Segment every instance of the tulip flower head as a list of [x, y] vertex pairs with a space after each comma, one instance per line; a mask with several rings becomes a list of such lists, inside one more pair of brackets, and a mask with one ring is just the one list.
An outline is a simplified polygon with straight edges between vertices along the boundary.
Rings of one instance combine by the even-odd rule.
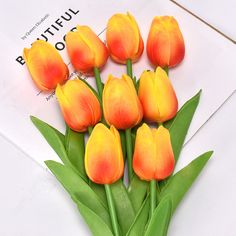
[[155, 67], [159, 66], [164, 67], [173, 67], [179, 64], [183, 60], [185, 53], [185, 49], [184, 40], [178, 24], [174, 17], [168, 16], [163, 16], [159, 17], [155, 17], [152, 22], [147, 41], [147, 49], [146, 47], [148, 57], [151, 62]]
[[77, 26], [76, 31], [71, 32], [67, 33], [66, 38], [66, 43], [67, 49], [71, 62], [73, 66], [76, 70], [85, 74], [92, 74], [95, 67], [100, 68], [105, 65], [109, 55], [107, 49], [105, 45], [99, 37], [87, 26]]
[[171, 175], [174, 169], [175, 160], [171, 144], [170, 135], [168, 130], [162, 126], [157, 129], [151, 129], [144, 123], [137, 131], [134, 154], [133, 159], [133, 168], [135, 172], [141, 179], [149, 181], [152, 180], [162, 180], [166, 178]]
[[116, 62], [123, 64], [125, 64], [129, 58], [132, 62], [136, 62], [142, 55], [144, 46], [143, 42], [138, 25], [134, 17], [128, 12], [127, 15], [123, 14], [116, 14], [112, 16], [109, 20], [107, 25], [106, 38], [107, 43], [110, 54], [112, 59]]
[[32, 78], [38, 88], [44, 91], [48, 91], [52, 90], [56, 88], [57, 84], [61, 84], [65, 82], [68, 78], [69, 71], [67, 67], [62, 58], [56, 49], [50, 44], [42, 40], [36, 40], [32, 45], [31, 49], [24, 48], [23, 55], [25, 61]]
[[110, 75], [105, 85], [103, 92], [103, 104], [104, 116], [106, 120], [109, 125], [114, 125], [118, 129], [126, 129], [131, 128], [138, 124], [142, 119], [143, 116], [141, 104], [138, 98], [132, 79], [127, 75], [123, 75], [121, 79], [116, 78]]
[[160, 67], [158, 67], [155, 72], [151, 71], [144, 71], [140, 77], [140, 81], [138, 95], [142, 105], [143, 109], [144, 119], [150, 122], [164, 122], [172, 118], [176, 115], [178, 108], [178, 101], [175, 92], [169, 79], [165, 71]]
[[104, 124], [98, 123], [94, 128], [91, 135], [88, 140], [86, 147], [85, 156], [85, 166], [86, 172], [89, 178], [94, 182], [100, 184], [111, 184], [117, 181], [123, 174], [124, 168], [124, 164], [122, 151], [120, 138], [119, 133], [114, 126], [111, 126], [109, 130]]
[[89, 126], [93, 126], [99, 122], [101, 118], [101, 111], [100, 104], [97, 98], [94, 94], [92, 90], [80, 79], [74, 80], [69, 80], [64, 86], [58, 85], [56, 89], [56, 95], [62, 111], [65, 121], [71, 129], [76, 130], [74, 131], [82, 132], [87, 130]]

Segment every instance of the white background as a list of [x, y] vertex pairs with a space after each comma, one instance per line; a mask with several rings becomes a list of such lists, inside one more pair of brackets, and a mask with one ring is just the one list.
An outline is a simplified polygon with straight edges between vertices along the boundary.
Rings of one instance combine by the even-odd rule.
[[[63, 10], [71, 6], [80, 9], [82, 16], [77, 20], [90, 25], [95, 24], [95, 32], [99, 32], [104, 28], [106, 20], [113, 12], [130, 10], [135, 16], [140, 25], [145, 40], [153, 16], [166, 14], [173, 15], [178, 19], [186, 41], [186, 56], [184, 62], [177, 68], [170, 72], [170, 76], [174, 85], [181, 104], [198, 91], [198, 89], [203, 88], [203, 95], [189, 134], [188, 139], [193, 137], [183, 150], [177, 170], [183, 167], [198, 155], [208, 150], [215, 150], [214, 155], [175, 213], [170, 226], [169, 235], [174, 236], [209, 236], [236, 236], [236, 227], [234, 226], [236, 205], [235, 201], [236, 195], [235, 149], [236, 117], [235, 109], [236, 105], [236, 94], [232, 95], [225, 104], [224, 101], [236, 90], [236, 73], [234, 69], [236, 65], [236, 48], [234, 44], [180, 8], [170, 1], [140, 1], [135, 4], [122, 1], [119, 4], [115, 2], [109, 3], [102, 1], [95, 23], [93, 16], [97, 7], [95, 1], [81, 2], [72, 0], [69, 5], [64, 2], [51, 3], [50, 8], [43, 0], [39, 10], [34, 9], [35, 5], [28, 1], [16, 7], [17, 2], [11, 1], [2, 3], [3, 7], [0, 14], [1, 30], [1, 48], [2, 54], [1, 65], [4, 65], [0, 85], [0, 108], [1, 112], [0, 121], [0, 140], [1, 154], [0, 177], [0, 236], [56, 235], [60, 236], [77, 235], [90, 235], [86, 226], [69, 197], [51, 174], [45, 168], [42, 164], [45, 159], [57, 158], [31, 124], [28, 117], [32, 113], [42, 118], [63, 130], [59, 111], [54, 100], [49, 104], [45, 102], [42, 96], [39, 100], [35, 96], [36, 90], [30, 80], [24, 80], [28, 75], [25, 68], [19, 70], [14, 61], [14, 57], [23, 47], [27, 46], [33, 38], [28, 41], [26, 45], [17, 38], [28, 29], [27, 19], [34, 22], [50, 9], [54, 18]], [[229, 26], [229, 19], [236, 21], [236, 17], [232, 13], [232, 7], [224, 8], [224, 14], [220, 14], [223, 6], [234, 6], [233, 0], [219, 1], [216, 5], [212, 0], [191, 1], [178, 0], [181, 4], [228, 35], [234, 35], [234, 28]], [[123, 74], [122, 69], [110, 61], [103, 73], [103, 79], [111, 72]], [[140, 63], [134, 65], [134, 71], [137, 75], [141, 73], [142, 69], [149, 66], [144, 55]], [[15, 29], [16, 21], [24, 22]], [[25, 4], [29, 4], [28, 8], [33, 10], [26, 10]]]

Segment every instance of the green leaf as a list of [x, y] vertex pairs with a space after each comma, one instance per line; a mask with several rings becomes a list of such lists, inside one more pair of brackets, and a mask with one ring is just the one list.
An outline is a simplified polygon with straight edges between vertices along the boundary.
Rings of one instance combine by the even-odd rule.
[[[136, 86], [135, 85], [136, 88], [137, 93], [138, 92], [140, 84], [140, 79], [136, 81]], [[136, 77], [134, 77], [135, 79], [136, 80]]]
[[135, 145], [136, 135], [137, 134], [133, 132], [136, 132], [132, 130], [131, 136], [132, 146], [134, 150]]
[[100, 199], [107, 208], [107, 200], [105, 190], [104, 185], [93, 183], [95, 182], [89, 181], [89, 184], [90, 186], [93, 190], [99, 197]]
[[201, 89], [196, 95], [186, 102], [178, 112], [176, 116], [171, 120], [165, 123], [164, 125], [169, 129], [170, 133], [172, 146], [176, 162], [177, 162], [184, 142], [186, 136], [191, 122], [194, 114], [199, 103], [200, 96], [201, 94]]
[[125, 234], [129, 229], [134, 220], [135, 216], [135, 212], [133, 208], [132, 204], [129, 198], [126, 188], [121, 180], [120, 180], [115, 183], [111, 185], [112, 194], [116, 210], [118, 221], [120, 225], [123, 235], [125, 235]]
[[125, 132], [123, 130], [119, 130], [122, 147], [122, 149], [124, 161], [126, 160], [126, 141]]
[[150, 198], [148, 194], [137, 214], [134, 220], [134, 221], [126, 235], [127, 236], [143, 236], [144, 234], [145, 227], [148, 221], [149, 213]]
[[76, 198], [76, 202], [79, 210], [81, 214], [84, 218], [91, 231], [93, 235], [94, 236], [114, 236], [112, 232], [106, 223], [94, 212], [81, 202], [75, 197], [73, 195], [72, 198]]
[[155, 210], [147, 228], [147, 230], [145, 234], [145, 236], [166, 236], [167, 234], [169, 224], [171, 216], [172, 206], [171, 198], [168, 196], [161, 201]]
[[31, 116], [31, 120], [44, 137], [48, 143], [54, 150], [58, 155], [62, 161], [65, 165], [71, 166], [71, 163], [67, 155], [64, 144], [64, 135], [63, 135], [57, 130], [51, 126], [39, 119], [35, 117]]
[[128, 190], [129, 197], [131, 201], [134, 208], [135, 212], [138, 212], [146, 196], [148, 187], [149, 185], [147, 181], [144, 181], [140, 179], [140, 178], [135, 175], [134, 175], [130, 183]]
[[110, 228], [111, 226], [110, 221], [110, 217], [106, 207], [103, 204], [99, 198], [85, 181], [79, 176], [69, 167], [63, 165], [57, 162], [49, 160], [50, 161], [45, 161], [45, 163], [55, 176], [71, 196], [75, 196], [72, 198], [78, 200], [89, 208], [96, 213]]
[[194, 160], [189, 164], [174, 175], [168, 180], [168, 184], [163, 188], [160, 194], [160, 199], [164, 198], [169, 195], [171, 195], [172, 199], [172, 205], [173, 213], [176, 208], [186, 193], [190, 188], [195, 180], [198, 176], [210, 158], [213, 152], [211, 151], [210, 151], [203, 154]]
[[86, 181], [88, 179], [85, 170], [84, 162], [85, 148], [84, 133], [75, 132], [67, 126], [67, 129], [65, 139], [65, 143], [67, 155], [71, 162], [79, 172], [81, 176], [83, 176]]

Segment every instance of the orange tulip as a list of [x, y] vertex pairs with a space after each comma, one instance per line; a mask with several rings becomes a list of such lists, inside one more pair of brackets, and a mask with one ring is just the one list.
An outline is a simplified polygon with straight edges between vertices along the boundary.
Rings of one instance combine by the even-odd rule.
[[140, 100], [143, 108], [144, 117], [147, 121], [152, 122], [163, 122], [168, 120], [172, 118], [176, 115], [178, 108], [178, 103], [177, 98], [175, 92], [167, 75], [165, 71], [160, 67], [158, 67], [155, 72], [149, 71], [144, 71], [142, 75], [141, 75], [138, 94]]
[[101, 111], [100, 104], [97, 98], [89, 87], [80, 79], [70, 80], [63, 86], [58, 85], [56, 89], [56, 95], [58, 100], [65, 120], [69, 127], [74, 130], [80, 132], [86, 131], [89, 126], [93, 126], [100, 121], [101, 117]]
[[120, 138], [119, 133], [114, 126], [111, 126], [109, 130], [105, 125], [99, 123], [94, 128], [91, 135], [88, 140], [86, 147], [85, 156], [85, 166], [86, 172], [89, 178], [94, 182], [100, 184], [111, 184], [119, 179], [123, 175], [124, 167], [123, 157]]
[[146, 47], [148, 57], [152, 64], [156, 66], [167, 67], [173, 67], [179, 64], [183, 60], [185, 53], [185, 49], [184, 40], [182, 34], [180, 30], [177, 22], [174, 17], [166, 16], [160, 17], [155, 17], [152, 22], [148, 37], [147, 44], [147, 49]]
[[58, 83], [60, 84], [64, 82], [68, 79], [68, 75], [69, 73], [68, 69], [66, 65], [63, 61], [60, 55], [54, 47], [48, 43], [42, 40], [36, 40], [32, 45], [31, 49], [24, 48], [23, 54], [25, 62], [32, 77], [35, 83], [41, 90], [46, 91], [50, 90], [55, 89]]
[[72, 64], [77, 71], [87, 74], [92, 74], [95, 67], [100, 68], [104, 66], [108, 58], [108, 51], [105, 45], [97, 35], [87, 26], [77, 26], [77, 31], [67, 33], [66, 38], [66, 44], [68, 53]]
[[137, 131], [133, 161], [133, 168], [135, 172], [141, 179], [149, 181], [152, 180], [162, 180], [166, 178], [171, 175], [174, 169], [175, 160], [171, 144], [170, 135], [168, 130], [162, 126], [157, 129], [151, 129], [144, 123]]
[[127, 13], [127, 15], [123, 14], [116, 14], [112, 16], [109, 20], [107, 25], [106, 38], [109, 51], [113, 60], [119, 63], [125, 64], [128, 59], [132, 60], [133, 63], [138, 60], [142, 56], [144, 46], [142, 37], [141, 36], [140, 31], [135, 19], [131, 14]]
[[106, 120], [109, 125], [114, 125], [118, 129], [126, 129], [131, 128], [139, 123], [142, 119], [143, 114], [141, 104], [138, 98], [135, 88], [131, 79], [128, 75], [123, 75], [121, 79], [116, 78], [110, 75], [105, 85], [103, 92], [103, 102], [104, 116]]

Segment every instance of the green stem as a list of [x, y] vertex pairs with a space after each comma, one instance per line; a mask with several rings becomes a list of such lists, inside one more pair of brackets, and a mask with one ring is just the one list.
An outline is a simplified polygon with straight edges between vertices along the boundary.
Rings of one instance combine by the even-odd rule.
[[132, 60], [131, 59], [127, 59], [126, 64], [127, 75], [132, 79], [135, 86], [136, 86], [136, 82], [134, 77], [133, 79], [132, 65]]
[[115, 236], [119, 236], [119, 231], [118, 222], [116, 214], [116, 212], [113, 200], [111, 189], [109, 184], [105, 184], [105, 189], [107, 200], [109, 211], [111, 221], [113, 229], [114, 234]]
[[94, 127], [90, 126], [88, 128], [89, 137], [90, 136], [93, 130], [93, 128]]
[[161, 190], [160, 191], [160, 187], [158, 181], [156, 181], [156, 184], [157, 196], [156, 195], [157, 205], [159, 202], [160, 198], [159, 198]]
[[163, 67], [163, 68], [168, 76], [169, 74], [169, 68], [170, 67], [167, 66]]
[[151, 218], [155, 209], [157, 205], [157, 189], [156, 180], [151, 180], [150, 183], [150, 218]]
[[101, 101], [102, 101], [102, 95], [103, 89], [103, 85], [101, 80], [99, 68], [95, 67], [94, 70], [94, 74], [95, 78], [98, 91], [99, 96]]
[[132, 161], [132, 150], [133, 152], [132, 143], [131, 129], [127, 129], [125, 130], [126, 144], [126, 150], [127, 156], [128, 172], [128, 181], [130, 182], [132, 178], [133, 174]]

